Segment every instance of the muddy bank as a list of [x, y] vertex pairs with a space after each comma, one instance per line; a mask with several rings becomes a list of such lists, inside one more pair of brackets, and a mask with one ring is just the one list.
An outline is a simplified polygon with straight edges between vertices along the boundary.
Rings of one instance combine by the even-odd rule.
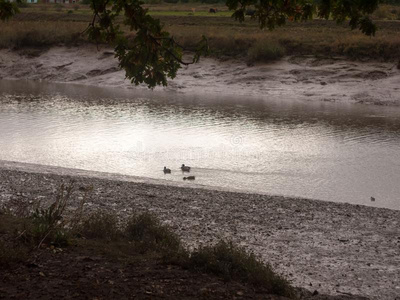
[[[281, 99], [299, 99], [307, 101], [322, 101], [400, 106], [400, 100], [400, 71], [394, 63], [362, 62], [347, 61], [340, 58], [288, 57], [279, 62], [268, 64], [258, 64], [254, 66], [247, 66], [244, 61], [235, 60], [219, 61], [208, 58], [202, 59], [200, 63], [180, 70], [177, 77], [169, 83], [168, 87], [156, 89], [191, 94], [216, 94], [259, 97]], [[56, 47], [46, 51], [28, 50], [17, 52], [10, 50], [0, 50], [0, 79], [18, 79], [41, 80], [56, 82], [70, 82], [82, 84], [109, 87], [119, 87], [131, 89], [145, 89], [144, 85], [137, 88], [124, 78], [124, 72], [119, 70], [117, 61], [109, 49], [102, 49], [98, 50], [93, 46], [83, 46], [78, 48]]]
[[[134, 211], [150, 210], [175, 230], [189, 247], [194, 247], [223, 238], [230, 239], [252, 251], [270, 263], [281, 273], [291, 280], [295, 286], [332, 295], [345, 295], [349, 294], [365, 296], [371, 299], [400, 299], [400, 211], [337, 203], [252, 194], [239, 193], [208, 189], [194, 185], [185, 187], [162, 184], [162, 181], [149, 181], [139, 178], [118, 175], [0, 161], [0, 203], [24, 203], [39, 201], [45, 202], [53, 196], [60, 183], [75, 179], [77, 187], [93, 185], [94, 190], [86, 206], [90, 209], [98, 208], [116, 211], [122, 218]], [[74, 203], [78, 202], [80, 195], [76, 193]]]

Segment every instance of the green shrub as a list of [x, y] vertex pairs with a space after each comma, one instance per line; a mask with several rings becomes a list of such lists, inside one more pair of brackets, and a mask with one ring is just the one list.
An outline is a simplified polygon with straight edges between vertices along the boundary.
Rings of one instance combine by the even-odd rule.
[[294, 293], [293, 289], [286, 280], [274, 272], [269, 264], [264, 264], [256, 258], [254, 254], [249, 254], [243, 249], [235, 246], [230, 242], [221, 241], [214, 246], [202, 247], [198, 250], [192, 253], [190, 258], [189, 267], [200, 271], [214, 274], [222, 277], [226, 280], [241, 280], [241, 281], [266, 288], [269, 292], [283, 296], [292, 297]]
[[147, 212], [142, 214], [132, 216], [129, 220], [125, 229], [125, 235], [128, 240], [134, 242], [136, 249], [143, 253], [146, 252], [151, 251], [160, 253], [165, 261], [178, 263], [178, 261], [185, 260], [187, 257], [187, 253], [181, 243], [180, 238], [166, 226], [161, 224], [159, 220], [153, 215]]
[[252, 62], [266, 62], [278, 60], [282, 58], [285, 54], [285, 50], [280, 44], [275, 42], [271, 42], [267, 40], [259, 40], [261, 41], [257, 41], [254, 45], [249, 48], [247, 56], [249, 61]]
[[120, 236], [120, 232], [117, 225], [118, 221], [116, 215], [105, 212], [95, 212], [86, 217], [81, 224], [77, 229], [77, 232], [82, 236], [89, 239], [93, 239], [116, 240]]

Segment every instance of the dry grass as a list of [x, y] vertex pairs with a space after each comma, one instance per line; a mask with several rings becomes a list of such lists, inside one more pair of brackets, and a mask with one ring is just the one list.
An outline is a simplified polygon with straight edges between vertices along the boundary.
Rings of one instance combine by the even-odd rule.
[[384, 5], [380, 5], [378, 9], [374, 12], [373, 16], [375, 19], [382, 20], [400, 20], [400, 6]]
[[85, 39], [79, 34], [86, 28], [87, 24], [66, 22], [55, 22], [45, 21], [41, 22], [29, 21], [18, 21], [14, 20], [3, 24], [0, 29], [0, 48], [11, 48], [34, 47], [45, 47], [59, 44], [70, 45], [77, 44]]
[[[386, 60], [392, 60], [400, 58], [400, 38], [398, 34], [400, 27], [400, 21], [376, 21], [379, 29], [375, 38], [366, 37], [357, 30], [350, 30], [347, 24], [339, 25], [332, 21], [318, 20], [302, 23], [289, 23], [285, 26], [272, 31], [260, 30], [257, 23], [249, 18], [243, 23], [239, 23], [231, 19], [225, 5], [212, 5], [222, 12], [215, 14], [206, 13], [211, 5], [196, 3], [170, 4], [147, 5], [151, 12], [157, 15], [180, 44], [189, 50], [194, 50], [202, 35], [208, 36], [212, 56], [246, 56], [255, 44], [264, 45], [279, 45], [286, 54], [299, 54], [333, 56], [343, 55], [355, 59], [372, 58]], [[43, 47], [60, 44], [73, 45], [86, 41], [86, 37], [79, 35], [86, 27], [90, 19], [90, 8], [81, 4], [76, 11], [72, 5], [63, 5], [59, 6], [42, 4], [22, 8], [22, 13], [12, 21], [3, 24], [0, 28], [0, 48]], [[400, 11], [399, 7], [387, 6], [381, 6], [374, 17], [389, 20], [394, 20]], [[262, 58], [263, 54], [256, 56]]]
[[255, 44], [274, 45], [280, 45], [287, 54], [296, 54], [332, 56], [339, 56], [343, 55], [354, 59], [359, 58], [371, 58], [387, 60], [396, 59], [400, 58], [400, 36], [396, 33], [400, 28], [400, 24], [394, 23], [380, 23], [381, 29], [376, 37], [371, 38], [365, 36], [357, 31], [351, 31], [346, 27], [337, 25], [329, 21], [312, 21], [314, 22], [299, 24], [289, 24], [285, 27], [276, 29], [275, 31], [262, 31], [250, 26], [237, 27], [203, 26], [191, 25], [193, 26], [172, 25], [168, 28], [180, 43], [189, 49], [194, 49], [196, 41], [199, 40], [202, 34], [208, 37], [210, 46], [214, 55], [245, 55]]
[[231, 242], [221, 241], [215, 245], [203, 247], [192, 253], [190, 258], [189, 267], [200, 271], [214, 274], [222, 277], [226, 280], [240, 280], [244, 282], [249, 283], [255, 286], [262, 286], [267, 289], [271, 293], [292, 298], [295, 296], [295, 292], [286, 279], [275, 273], [269, 264], [263, 264], [254, 254], [248, 253], [242, 248], [234, 245]]

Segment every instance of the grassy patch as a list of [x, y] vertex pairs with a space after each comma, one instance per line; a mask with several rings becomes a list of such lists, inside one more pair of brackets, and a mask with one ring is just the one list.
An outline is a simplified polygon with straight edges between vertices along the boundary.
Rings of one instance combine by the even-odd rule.
[[221, 241], [214, 246], [209, 246], [203, 247], [192, 253], [190, 258], [189, 267], [205, 272], [211, 273], [222, 277], [226, 280], [237, 280], [249, 283], [255, 286], [261, 286], [265, 288], [270, 292], [279, 295], [290, 297], [294, 297], [294, 290], [285, 279], [274, 272], [269, 264], [263, 264], [254, 254], [248, 253], [245, 250], [225, 241]]
[[45, 21], [41, 22], [33, 21], [18, 21], [14, 20], [0, 25], [0, 48], [12, 48], [17, 49], [31, 47], [41, 48], [44, 47], [48, 47], [56, 45], [77, 45], [85, 41], [85, 38], [80, 34], [88, 24], [57, 21]]
[[83, 218], [82, 223], [77, 226], [76, 231], [76, 235], [89, 239], [100, 239], [110, 241], [116, 240], [122, 235], [117, 225], [117, 217], [113, 214], [106, 212], [98, 211], [100, 212], [94, 212]]
[[250, 47], [247, 54], [248, 60], [251, 62], [266, 62], [275, 61], [281, 59], [285, 54], [285, 49], [280, 44], [275, 42], [271, 42], [267, 40], [260, 40]]
[[175, 233], [171, 231], [169, 227], [162, 225], [160, 221], [153, 215], [149, 213], [142, 213], [144, 214], [134, 215], [129, 219], [124, 232], [127, 239], [134, 243], [135, 249], [141, 253], [145, 253], [150, 251], [154, 251], [160, 253], [164, 261], [168, 263], [182, 263], [188, 259], [188, 253], [184, 248], [179, 238]]

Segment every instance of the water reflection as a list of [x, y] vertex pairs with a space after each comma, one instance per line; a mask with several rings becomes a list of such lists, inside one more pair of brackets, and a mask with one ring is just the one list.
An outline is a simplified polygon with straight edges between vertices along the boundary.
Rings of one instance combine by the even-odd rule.
[[[0, 159], [20, 161], [127, 174], [170, 180], [182, 180], [182, 173], [178, 170], [182, 162], [191, 165], [196, 176], [196, 183], [269, 193], [300, 196], [327, 200], [380, 206], [400, 209], [400, 150], [400, 109], [393, 108], [327, 103], [311, 103], [255, 99], [187, 97], [176, 94], [140, 92], [79, 86], [15, 81], [0, 81]], [[172, 175], [165, 176], [162, 171], [163, 165], [172, 168]], [[378, 200], [371, 204], [369, 196], [375, 196]]]

